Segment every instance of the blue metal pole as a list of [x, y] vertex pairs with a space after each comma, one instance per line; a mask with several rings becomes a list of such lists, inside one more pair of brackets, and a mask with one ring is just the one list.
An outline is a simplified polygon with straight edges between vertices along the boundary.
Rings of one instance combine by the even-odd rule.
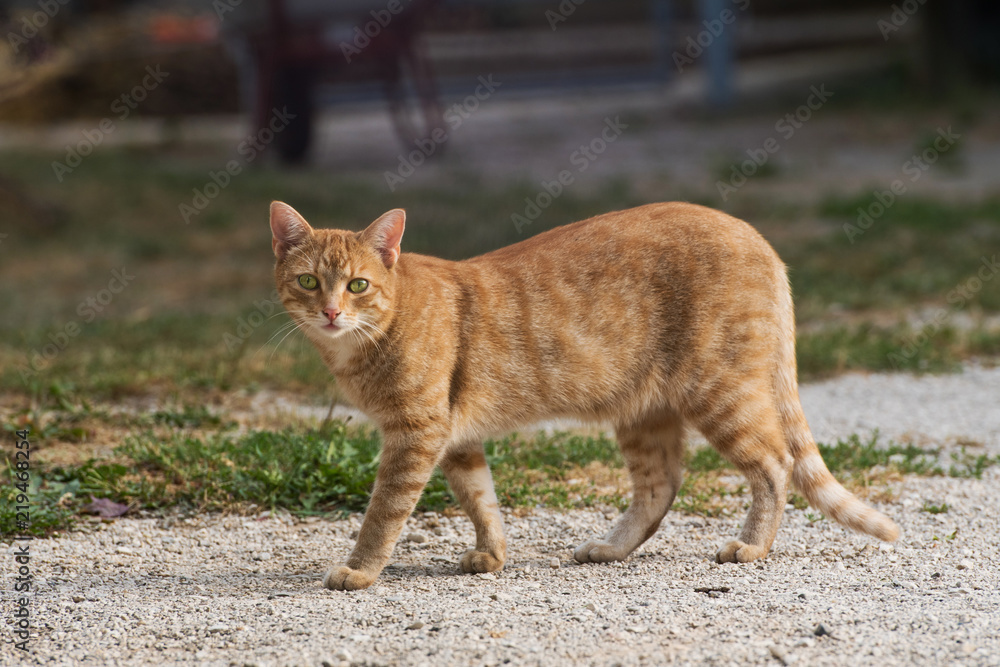
[[734, 12], [732, 4], [726, 0], [701, 0], [700, 5], [701, 10], [702, 26], [711, 36], [711, 41], [705, 49], [705, 57], [708, 91], [708, 103], [714, 108], [724, 108], [731, 104], [733, 97], [733, 37], [736, 22], [724, 23], [722, 17], [724, 11]]
[[656, 32], [655, 37], [655, 74], [658, 80], [665, 82], [670, 81], [674, 75], [674, 68], [671, 56], [673, 44], [670, 32], [672, 27], [673, 11], [671, 0], [651, 0], [651, 14]]

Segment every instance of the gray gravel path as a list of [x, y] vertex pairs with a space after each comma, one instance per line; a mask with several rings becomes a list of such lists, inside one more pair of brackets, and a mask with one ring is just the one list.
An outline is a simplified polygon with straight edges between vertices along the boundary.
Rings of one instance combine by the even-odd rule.
[[994, 455], [1000, 453], [1000, 369], [969, 366], [961, 374], [915, 377], [904, 374], [850, 374], [829, 381], [802, 386], [799, 395], [814, 435], [819, 442], [835, 442], [837, 438], [852, 433], [864, 435], [878, 429], [880, 434], [889, 438], [948, 448], [963, 444], [970, 445], [979, 444]]
[[[300, 521], [284, 515], [255, 517], [131, 518], [90, 526], [63, 539], [34, 541], [32, 566], [38, 591], [30, 606], [36, 631], [28, 657], [10, 647], [8, 625], [0, 658], [3, 664], [408, 665], [612, 665], [617, 664], [1000, 665], [1000, 470], [992, 468], [979, 480], [908, 477], [898, 484], [895, 501], [880, 508], [898, 522], [904, 535], [896, 545], [883, 545], [789, 506], [773, 552], [765, 561], [747, 565], [713, 564], [714, 550], [738, 531], [740, 516], [708, 520], [670, 513], [659, 533], [623, 564], [579, 566], [570, 558], [573, 546], [609, 528], [615, 516], [594, 510], [506, 515], [511, 560], [502, 574], [459, 575], [456, 558], [474, 540], [471, 526], [465, 517], [413, 516], [390, 566], [371, 589], [354, 593], [328, 592], [318, 584], [327, 565], [345, 557], [361, 519]], [[802, 388], [807, 413], [820, 438], [831, 439], [876, 426], [892, 438], [907, 435], [936, 443], [972, 438], [997, 451], [999, 370], [972, 369], [961, 375], [917, 379], [906, 376], [850, 376]], [[10, 555], [3, 570], [3, 620], [11, 622], [14, 562]], [[945, 514], [920, 511], [927, 502], [950, 506]]]

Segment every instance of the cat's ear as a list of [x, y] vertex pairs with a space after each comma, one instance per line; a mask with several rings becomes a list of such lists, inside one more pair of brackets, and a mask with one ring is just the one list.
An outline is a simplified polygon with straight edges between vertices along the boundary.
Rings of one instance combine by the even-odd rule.
[[405, 226], [405, 211], [401, 209], [394, 209], [385, 213], [376, 220], [365, 230], [361, 234], [361, 240], [373, 246], [380, 255], [386, 268], [392, 268], [400, 256], [400, 245]]
[[291, 207], [282, 202], [275, 201], [270, 204], [270, 225], [272, 232], [272, 246], [275, 256], [279, 259], [283, 259], [290, 249], [306, 240], [312, 233], [312, 229], [303, 217]]

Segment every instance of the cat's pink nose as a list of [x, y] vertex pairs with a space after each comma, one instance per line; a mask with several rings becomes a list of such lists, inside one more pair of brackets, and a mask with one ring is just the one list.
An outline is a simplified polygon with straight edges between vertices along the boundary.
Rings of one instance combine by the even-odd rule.
[[335, 320], [340, 313], [340, 311], [333, 307], [329, 307], [323, 310], [323, 311], [331, 323]]

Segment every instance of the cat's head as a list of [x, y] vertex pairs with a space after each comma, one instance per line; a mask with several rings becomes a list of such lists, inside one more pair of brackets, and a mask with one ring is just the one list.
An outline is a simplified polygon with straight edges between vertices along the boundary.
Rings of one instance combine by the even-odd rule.
[[272, 245], [276, 259], [275, 274], [277, 289], [289, 314], [306, 334], [317, 340], [334, 339], [362, 342], [376, 335], [392, 309], [395, 286], [395, 266], [400, 254], [400, 243], [405, 223], [405, 212], [400, 209], [390, 210], [361, 232], [312, 228], [293, 208], [281, 202], [272, 202], [270, 209], [270, 224], [273, 236]]

